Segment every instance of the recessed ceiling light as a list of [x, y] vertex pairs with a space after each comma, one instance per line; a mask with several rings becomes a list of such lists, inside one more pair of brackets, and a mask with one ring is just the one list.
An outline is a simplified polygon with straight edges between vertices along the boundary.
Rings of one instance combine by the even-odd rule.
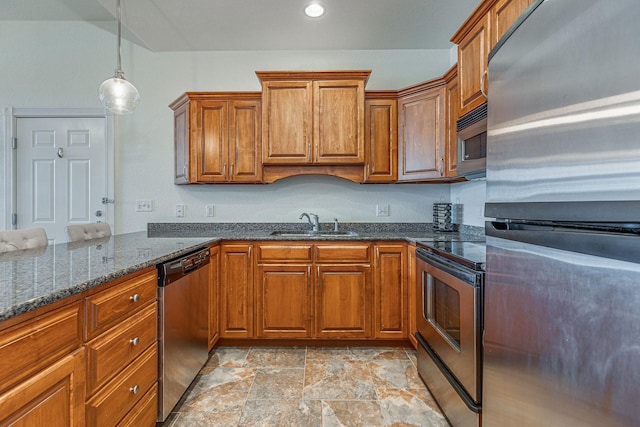
[[306, 7], [304, 11], [307, 16], [312, 18], [316, 18], [322, 16], [324, 13], [324, 8], [321, 4], [317, 3], [311, 3]]

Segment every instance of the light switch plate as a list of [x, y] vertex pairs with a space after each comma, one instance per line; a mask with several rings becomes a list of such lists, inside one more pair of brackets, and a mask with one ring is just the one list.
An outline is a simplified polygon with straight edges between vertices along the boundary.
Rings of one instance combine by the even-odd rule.
[[149, 199], [136, 199], [135, 211], [138, 212], [152, 212], [153, 210], [153, 201]]
[[185, 205], [183, 204], [176, 204], [175, 207], [175, 216], [180, 218], [185, 216]]
[[215, 213], [214, 205], [212, 204], [207, 204], [206, 207], [206, 216], [209, 217], [214, 217]]

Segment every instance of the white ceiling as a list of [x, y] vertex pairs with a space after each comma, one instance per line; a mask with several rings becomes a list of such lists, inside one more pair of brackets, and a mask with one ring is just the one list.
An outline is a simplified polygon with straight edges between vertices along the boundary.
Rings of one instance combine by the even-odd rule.
[[[124, 36], [152, 51], [280, 50], [419, 49], [445, 49], [451, 47], [450, 38], [479, 2], [479, 0], [319, 0], [326, 8], [325, 15], [317, 19], [306, 18], [302, 10], [312, 0], [122, 0], [123, 26], [127, 28]], [[116, 0], [4, 0], [0, 20], [86, 21], [115, 33], [114, 17]]]

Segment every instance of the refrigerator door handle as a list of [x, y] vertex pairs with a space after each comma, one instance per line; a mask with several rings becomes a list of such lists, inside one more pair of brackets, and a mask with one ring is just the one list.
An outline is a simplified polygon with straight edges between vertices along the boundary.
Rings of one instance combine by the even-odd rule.
[[498, 221], [488, 221], [485, 225], [486, 235], [499, 238], [562, 250], [635, 263], [640, 263], [640, 252], [638, 248], [640, 244], [640, 236], [633, 233], [619, 233], [599, 231], [577, 228], [570, 228], [522, 223], [510, 223]]

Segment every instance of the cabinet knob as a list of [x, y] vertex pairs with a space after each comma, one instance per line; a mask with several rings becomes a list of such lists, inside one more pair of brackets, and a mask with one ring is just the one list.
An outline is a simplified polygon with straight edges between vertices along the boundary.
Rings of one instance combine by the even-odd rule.
[[134, 346], [137, 346], [139, 343], [139, 338], [137, 337], [134, 338], [129, 340], [130, 344]]
[[135, 303], [139, 301], [140, 297], [139, 294], [135, 294], [129, 297], [130, 301]]
[[139, 386], [137, 385], [135, 385], [129, 389], [131, 393], [135, 395], [136, 394], [137, 394], [139, 390]]

